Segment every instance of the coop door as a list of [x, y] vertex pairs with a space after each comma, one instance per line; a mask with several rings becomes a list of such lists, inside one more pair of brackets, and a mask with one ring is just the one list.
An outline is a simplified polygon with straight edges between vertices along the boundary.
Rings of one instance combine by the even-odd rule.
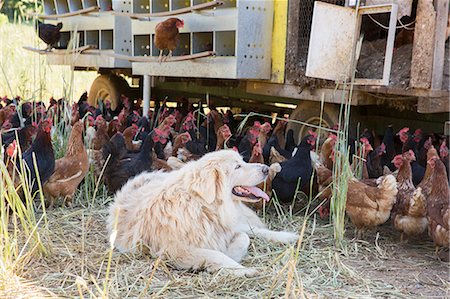
[[[314, 7], [306, 71], [306, 76], [342, 82], [349, 82], [352, 74], [352, 70], [357, 64], [357, 59], [358, 49], [357, 44], [360, 38], [361, 25], [362, 15], [381, 13], [390, 13], [390, 18], [388, 34], [384, 57], [385, 57], [383, 73], [381, 78], [365, 78], [355, 79], [355, 84], [382, 85], [388, 85], [391, 66], [395, 33], [397, 10], [397, 5], [393, 4], [361, 7], [357, 10], [349, 7], [344, 7], [322, 2], [316, 1]], [[355, 56], [355, 60], [351, 59]]]

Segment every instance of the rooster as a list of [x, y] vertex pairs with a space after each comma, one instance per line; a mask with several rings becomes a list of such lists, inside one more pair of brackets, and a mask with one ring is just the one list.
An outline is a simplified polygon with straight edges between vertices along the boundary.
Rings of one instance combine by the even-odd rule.
[[88, 155], [83, 143], [83, 123], [79, 121], [73, 125], [71, 134], [69, 138], [66, 154], [63, 158], [56, 160], [55, 167], [55, 171], [45, 184], [43, 189], [45, 194], [49, 200], [48, 206], [52, 209], [55, 199], [62, 196], [67, 206], [72, 206], [72, 199], [78, 186], [87, 174], [89, 167]]
[[184, 21], [180, 19], [176, 18], [170, 18], [166, 20], [157, 24], [155, 28], [155, 33], [154, 42], [156, 47], [160, 50], [158, 62], [163, 62], [163, 50], [168, 49], [170, 53], [164, 59], [165, 60], [171, 57], [173, 52], [178, 45], [179, 41], [179, 29], [184, 28]]

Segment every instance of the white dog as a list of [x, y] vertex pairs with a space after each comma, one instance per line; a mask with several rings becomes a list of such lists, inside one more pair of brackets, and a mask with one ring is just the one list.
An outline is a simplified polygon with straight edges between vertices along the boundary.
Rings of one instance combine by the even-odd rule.
[[260, 237], [270, 241], [289, 243], [297, 241], [298, 235], [287, 232], [279, 232], [268, 230], [255, 213], [243, 204], [240, 199], [250, 200], [263, 198], [268, 200], [267, 195], [255, 186], [265, 180], [270, 169], [265, 165], [245, 163], [239, 154], [231, 150], [223, 150], [207, 154], [197, 161], [190, 162], [178, 170], [168, 173], [144, 173], [132, 179], [117, 193], [108, 218], [108, 227], [116, 247], [121, 251], [133, 251], [138, 248], [147, 247], [152, 255], [170, 259], [176, 267], [186, 269], [204, 269], [212, 273], [223, 268], [238, 276], [252, 276], [257, 274], [256, 269], [246, 268], [238, 263], [246, 255], [250, 242], [249, 235]]

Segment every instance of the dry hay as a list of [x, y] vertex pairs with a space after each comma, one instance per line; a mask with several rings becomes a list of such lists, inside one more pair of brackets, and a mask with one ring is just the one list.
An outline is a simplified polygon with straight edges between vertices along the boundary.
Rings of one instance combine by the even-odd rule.
[[[220, 273], [210, 274], [203, 272], [195, 273], [173, 269], [169, 264], [144, 254], [121, 254], [116, 251], [112, 253], [111, 268], [106, 282], [110, 249], [109, 238], [105, 229], [105, 220], [107, 216], [107, 202], [112, 198], [103, 198], [85, 207], [76, 202], [74, 209], [58, 208], [48, 212], [48, 228], [41, 228], [41, 236], [50, 253], [46, 256], [32, 258], [21, 276], [46, 290], [43, 294], [61, 297], [101, 297], [107, 294], [111, 298], [143, 297], [168, 298], [206, 298], [229, 297], [252, 298], [278, 298], [288, 293], [290, 298], [313, 297], [373, 297], [443, 296], [448, 287], [447, 264], [436, 260], [431, 241], [413, 242], [409, 244], [399, 244], [398, 235], [386, 224], [379, 236], [369, 232], [365, 237], [365, 241], [349, 241], [353, 237], [352, 228], [348, 226], [345, 250], [337, 250], [334, 245], [332, 225], [313, 217], [306, 222], [304, 238], [297, 259], [295, 248], [253, 240], [243, 264], [261, 270], [261, 276], [249, 279], [235, 278]], [[271, 208], [265, 217], [271, 228], [300, 231], [303, 223], [305, 211], [300, 209], [294, 216], [284, 210]]]

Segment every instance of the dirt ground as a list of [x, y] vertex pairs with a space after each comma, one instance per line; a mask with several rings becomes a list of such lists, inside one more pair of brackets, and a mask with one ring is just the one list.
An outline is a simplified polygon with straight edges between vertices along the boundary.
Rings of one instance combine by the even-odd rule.
[[[169, 264], [144, 254], [121, 254], [116, 251], [112, 254], [109, 276], [107, 272], [110, 249], [105, 223], [107, 214], [106, 203], [94, 203], [83, 208], [79, 205], [72, 209], [58, 208], [48, 213], [48, 229], [41, 232], [44, 243], [48, 244], [49, 256], [31, 259], [25, 271], [26, 280], [41, 288], [44, 294], [59, 297], [83, 296], [87, 297], [102, 296], [105, 284], [110, 298], [145, 297], [166, 298], [278, 298], [288, 293], [290, 298], [338, 298], [422, 297], [447, 298], [450, 284], [449, 273], [449, 264], [436, 258], [432, 242], [426, 237], [400, 244], [398, 233], [385, 223], [377, 232], [367, 232], [363, 240], [353, 241], [353, 227], [349, 223], [343, 249], [338, 249], [334, 246], [332, 225], [313, 216], [306, 222], [305, 235], [297, 258], [295, 258], [295, 248], [253, 240], [243, 264], [261, 270], [261, 276], [249, 279], [238, 279], [221, 274], [194, 273], [172, 269]], [[270, 208], [265, 217], [271, 228], [292, 231], [300, 231], [306, 213], [302, 210], [291, 216], [285, 206], [282, 210]]]

